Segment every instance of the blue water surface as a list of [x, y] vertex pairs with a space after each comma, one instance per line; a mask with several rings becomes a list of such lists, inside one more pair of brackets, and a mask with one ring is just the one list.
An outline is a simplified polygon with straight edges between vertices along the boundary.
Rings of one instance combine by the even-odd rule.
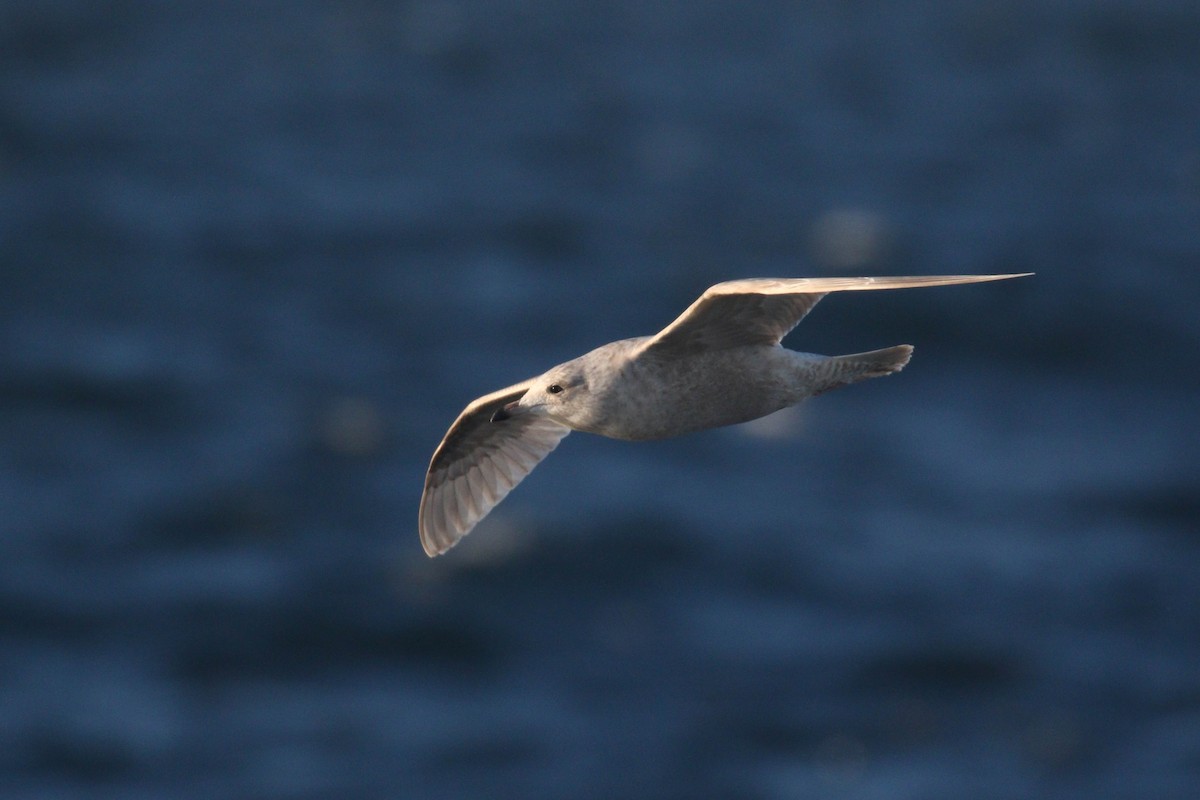
[[[1200, 5], [1181, 1], [682, 3], [428, 0], [264, 3], [0, 2], [0, 794], [24, 798], [1193, 798], [1200, 783], [1200, 314]], [[431, 562], [416, 538], [417, 505], [428, 456], [466, 402], [614, 339], [656, 332], [713, 282], [743, 276], [1018, 272], [1037, 277], [981, 286], [830, 296], [787, 340], [792, 348], [833, 354], [911, 342], [917, 354], [902, 375], [845, 389], [759, 423], [637, 445], [573, 435], [456, 550]]]

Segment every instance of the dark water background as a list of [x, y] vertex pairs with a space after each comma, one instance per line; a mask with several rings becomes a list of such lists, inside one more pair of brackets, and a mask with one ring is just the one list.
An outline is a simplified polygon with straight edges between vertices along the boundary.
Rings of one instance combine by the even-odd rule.
[[[1200, 96], [1200, 6], [1190, 0], [1007, 2], [196, 2], [26, 2], [0, 4], [0, 796], [7, 798], [1190, 798], [1200, 796]], [[1010, 283], [828, 298], [788, 341], [796, 349], [841, 353], [910, 341], [917, 355], [903, 375], [853, 387], [759, 424], [638, 446], [574, 435], [448, 558], [425, 559], [415, 529], [418, 494], [431, 450], [466, 401], [612, 339], [657, 331], [709, 284], [734, 276], [1029, 271], [1038, 277]]]

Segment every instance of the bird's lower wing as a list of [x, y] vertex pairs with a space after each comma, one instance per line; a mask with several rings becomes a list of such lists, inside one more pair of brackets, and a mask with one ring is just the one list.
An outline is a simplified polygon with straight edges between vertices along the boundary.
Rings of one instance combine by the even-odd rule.
[[430, 557], [441, 554], [453, 546], [495, 507], [569, 432], [569, 428], [540, 415], [526, 414], [492, 423], [492, 417], [499, 408], [518, 399], [527, 391], [530, 382], [526, 381], [475, 400], [460, 414], [433, 455], [426, 477], [419, 512], [419, 531], [423, 547]]
[[757, 344], [778, 344], [826, 294], [833, 292], [911, 288], [985, 282], [1024, 276], [1032, 273], [986, 275], [746, 279], [724, 282], [712, 286], [673, 322], [641, 346], [641, 352], [667, 356], [681, 355], [702, 350]]

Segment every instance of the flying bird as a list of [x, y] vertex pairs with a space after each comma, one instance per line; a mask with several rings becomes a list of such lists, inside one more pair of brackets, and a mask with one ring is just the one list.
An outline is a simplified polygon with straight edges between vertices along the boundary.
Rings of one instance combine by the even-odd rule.
[[1033, 273], [991, 275], [751, 279], [722, 282], [710, 287], [675, 320], [655, 335], [614, 341], [529, 379], [474, 400], [458, 416], [434, 453], [426, 475], [419, 513], [419, 533], [425, 551], [431, 558], [451, 548], [496, 506], [572, 430], [629, 440], [659, 439], [754, 420], [834, 388], [899, 371], [909, 362], [913, 347], [906, 345], [840, 356], [825, 356], [784, 349], [780, 342], [827, 293], [965, 284], [1022, 277]]

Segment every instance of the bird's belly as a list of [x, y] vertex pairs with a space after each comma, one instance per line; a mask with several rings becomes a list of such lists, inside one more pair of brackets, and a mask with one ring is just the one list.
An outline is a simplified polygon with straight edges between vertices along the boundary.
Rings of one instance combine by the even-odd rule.
[[756, 419], [798, 402], [804, 395], [798, 391], [800, 369], [794, 353], [778, 348], [753, 347], [721, 351], [698, 357], [662, 363], [632, 364], [624, 373], [620, 382], [609, 388], [592, 432], [615, 438], [637, 440], [668, 438], [696, 431], [730, 425]]

